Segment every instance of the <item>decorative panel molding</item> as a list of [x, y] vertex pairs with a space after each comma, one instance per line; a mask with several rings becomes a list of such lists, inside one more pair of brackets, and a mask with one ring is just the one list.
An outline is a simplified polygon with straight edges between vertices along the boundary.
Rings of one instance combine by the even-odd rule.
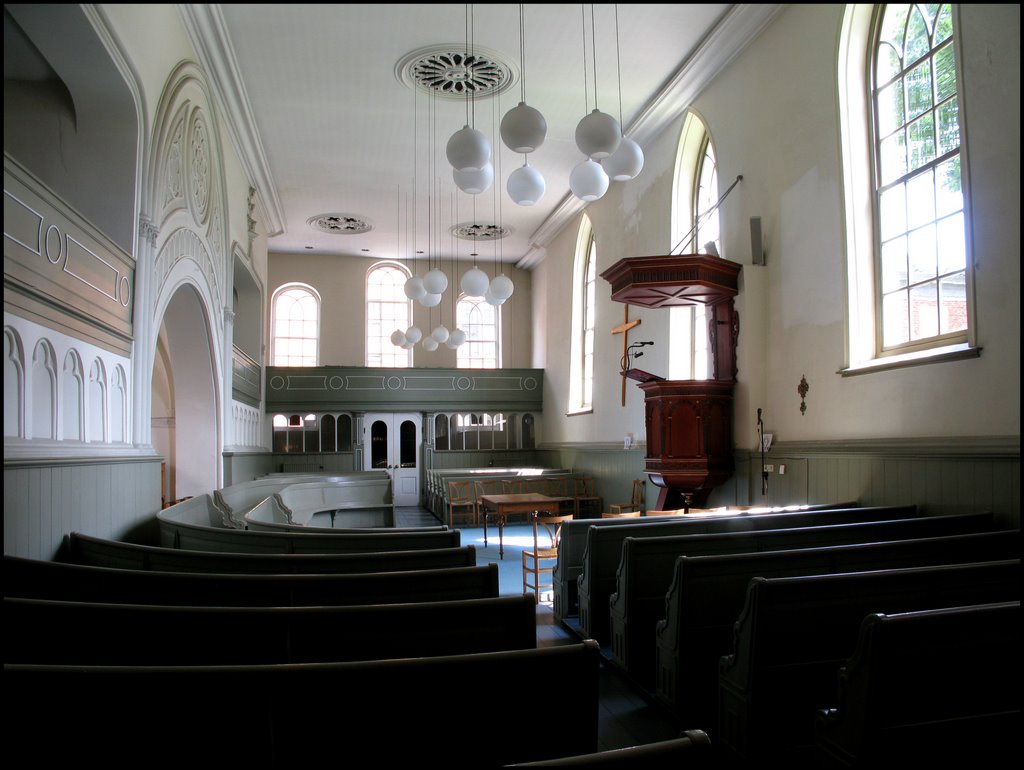
[[543, 399], [543, 369], [472, 370], [452, 368], [420, 369], [345, 367], [267, 367], [266, 372], [266, 412], [334, 410], [361, 411], [369, 410], [402, 411], [541, 411]]
[[133, 336], [132, 318], [134, 299], [135, 273], [134, 260], [13, 159], [4, 155], [4, 300], [6, 309], [49, 327], [88, 341], [116, 353], [130, 354]]
[[232, 395], [234, 399], [258, 408], [260, 401], [261, 369], [260, 364], [237, 347], [233, 345], [232, 374]]

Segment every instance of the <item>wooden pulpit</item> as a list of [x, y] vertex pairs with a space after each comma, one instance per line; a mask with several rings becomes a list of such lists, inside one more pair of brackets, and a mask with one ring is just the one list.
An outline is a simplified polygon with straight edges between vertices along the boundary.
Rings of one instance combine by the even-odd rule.
[[702, 304], [709, 308], [709, 346], [713, 362], [713, 380], [668, 380], [636, 369], [625, 372], [644, 391], [647, 440], [645, 471], [660, 491], [656, 511], [703, 506], [713, 488], [727, 481], [734, 472], [733, 439], [733, 397], [736, 378], [736, 351], [739, 323], [733, 300], [738, 290], [739, 263], [700, 254], [624, 258], [600, 275], [611, 284], [612, 300], [652, 308]]

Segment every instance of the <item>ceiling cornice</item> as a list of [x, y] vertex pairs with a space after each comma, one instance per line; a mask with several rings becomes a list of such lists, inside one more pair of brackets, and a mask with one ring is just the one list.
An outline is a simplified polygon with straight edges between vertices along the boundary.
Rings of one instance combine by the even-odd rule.
[[237, 62], [226, 28], [219, 4], [179, 4], [177, 7], [201, 65], [210, 79], [215, 98], [239, 154], [240, 161], [251, 184], [257, 191], [257, 204], [268, 238], [284, 233], [284, 219], [282, 207]]
[[[682, 65], [653, 99], [644, 107], [624, 133], [643, 147], [655, 139], [685, 111], [705, 88], [753, 41], [784, 6], [783, 4], [738, 4], [730, 7], [708, 35], [700, 43], [692, 56]], [[534, 267], [542, 261], [552, 240], [585, 207], [585, 203], [569, 193], [531, 237], [531, 249], [516, 262], [516, 267], [526, 269]]]

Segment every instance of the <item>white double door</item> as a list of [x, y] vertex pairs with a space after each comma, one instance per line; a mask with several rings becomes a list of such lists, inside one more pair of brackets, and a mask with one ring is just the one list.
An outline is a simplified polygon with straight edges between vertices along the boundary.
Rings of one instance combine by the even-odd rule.
[[366, 413], [363, 422], [364, 470], [386, 470], [391, 477], [394, 506], [417, 506], [420, 502], [420, 452], [422, 429], [422, 416], [416, 413]]

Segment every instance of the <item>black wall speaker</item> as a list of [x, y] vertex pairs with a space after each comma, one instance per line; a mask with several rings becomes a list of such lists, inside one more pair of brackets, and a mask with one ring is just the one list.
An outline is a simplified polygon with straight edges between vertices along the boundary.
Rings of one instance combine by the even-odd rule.
[[766, 265], [766, 259], [763, 242], [761, 223], [761, 217], [755, 216], [750, 218], [752, 264], [757, 265]]

